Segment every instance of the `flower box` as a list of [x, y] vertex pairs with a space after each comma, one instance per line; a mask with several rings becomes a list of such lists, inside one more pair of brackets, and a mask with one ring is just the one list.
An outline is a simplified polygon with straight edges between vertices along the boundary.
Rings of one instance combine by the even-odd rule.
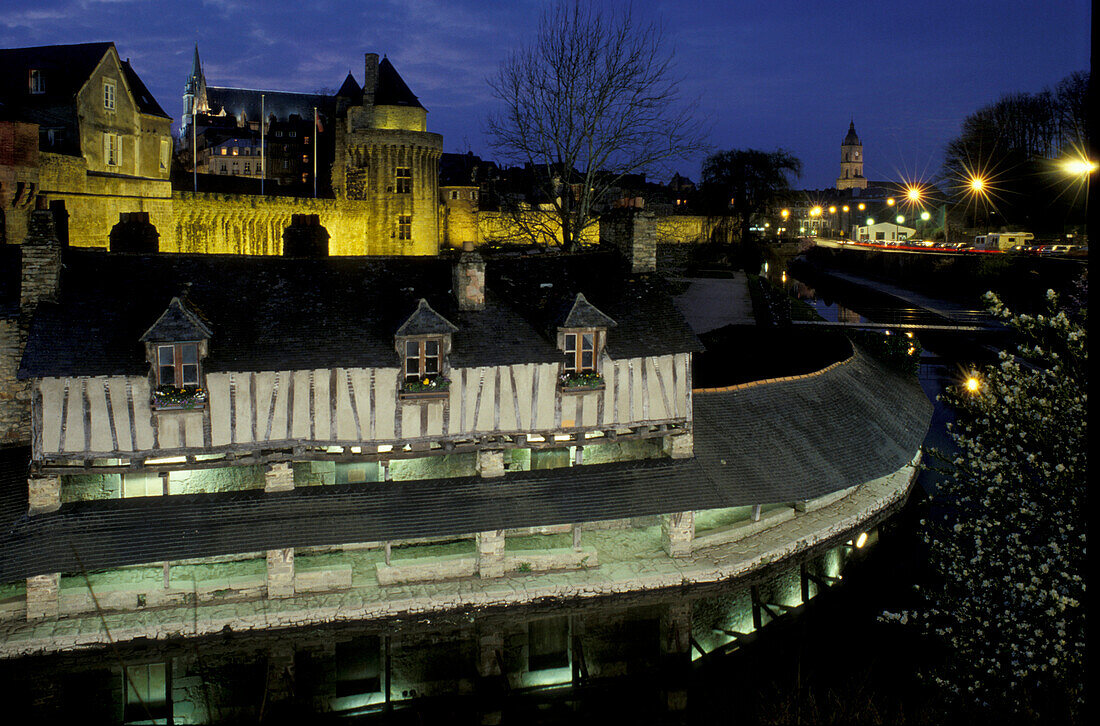
[[564, 393], [584, 393], [604, 390], [605, 384], [603, 377], [597, 373], [589, 371], [590, 372], [572, 373], [565, 373], [560, 376], [559, 381], [560, 390]]
[[152, 391], [151, 400], [152, 406], [157, 410], [185, 410], [204, 409], [208, 395], [205, 389], [198, 387], [191, 387], [177, 388], [173, 386], [159, 386]]
[[407, 381], [399, 391], [399, 400], [436, 400], [449, 398], [450, 381], [445, 376], [437, 376], [430, 378]]

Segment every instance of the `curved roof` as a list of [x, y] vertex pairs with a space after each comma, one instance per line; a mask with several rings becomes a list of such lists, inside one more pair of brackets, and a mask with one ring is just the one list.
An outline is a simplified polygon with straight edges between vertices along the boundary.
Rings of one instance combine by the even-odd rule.
[[903, 377], [858, 351], [851, 359], [817, 374], [694, 396], [694, 459], [639, 461], [507, 474], [499, 479], [462, 478], [302, 488], [272, 496], [260, 490], [215, 494], [81, 502], [49, 514], [26, 518], [26, 483], [16, 480], [22, 498], [0, 498], [0, 522], [15, 522], [0, 535], [0, 583], [47, 572], [72, 572], [78, 569], [76, 554], [88, 569], [275, 549], [463, 534], [487, 530], [581, 522], [815, 498], [890, 474], [907, 464], [922, 445], [933, 408], [914, 377]]

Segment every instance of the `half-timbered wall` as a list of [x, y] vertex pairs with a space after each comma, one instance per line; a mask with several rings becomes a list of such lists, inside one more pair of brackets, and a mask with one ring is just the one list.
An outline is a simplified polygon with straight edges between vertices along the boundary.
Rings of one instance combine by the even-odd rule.
[[209, 396], [205, 410], [154, 411], [150, 404], [150, 382], [144, 377], [47, 378], [35, 381], [34, 448], [36, 459], [79, 460], [133, 455], [152, 456], [308, 446], [408, 443], [427, 440], [458, 439], [490, 434], [551, 433], [560, 431], [623, 428], [644, 424], [690, 421], [689, 354], [612, 361], [604, 355], [601, 366], [605, 381], [604, 390], [563, 393], [558, 389], [558, 364], [523, 364], [495, 367], [451, 368], [449, 396], [444, 400], [399, 400], [399, 368], [362, 369], [348, 368], [269, 372], [211, 373], [205, 377]]

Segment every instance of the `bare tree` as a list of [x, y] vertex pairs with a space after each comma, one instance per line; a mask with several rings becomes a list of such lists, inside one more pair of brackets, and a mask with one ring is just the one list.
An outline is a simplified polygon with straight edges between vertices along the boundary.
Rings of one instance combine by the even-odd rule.
[[487, 120], [492, 149], [506, 162], [528, 166], [534, 171], [541, 202], [549, 206], [549, 218], [516, 207], [516, 221], [535, 241], [545, 241], [559, 225], [564, 249], [575, 249], [586, 227], [595, 222], [595, 212], [626, 174], [664, 172], [670, 162], [702, 149], [700, 129], [689, 108], [680, 105], [677, 83], [671, 72], [671, 53], [664, 49], [663, 34], [657, 24], [637, 24], [628, 7], [609, 11], [580, 0], [563, 0], [543, 13], [534, 43], [514, 53], [488, 83], [504, 108]]

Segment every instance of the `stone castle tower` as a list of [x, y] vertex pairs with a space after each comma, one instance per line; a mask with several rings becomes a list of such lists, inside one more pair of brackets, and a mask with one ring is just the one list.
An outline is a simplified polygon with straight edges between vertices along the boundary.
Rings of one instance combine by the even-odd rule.
[[201, 68], [198, 50], [196, 44], [194, 52], [192, 72], [186, 83], [183, 98], [183, 112], [179, 129], [179, 139], [185, 146], [190, 144], [191, 125], [195, 122], [194, 114], [209, 113], [209, 105], [205, 78]]
[[854, 188], [861, 189], [867, 189], [868, 183], [863, 174], [863, 163], [862, 144], [854, 128], [854, 121], [851, 121], [848, 133], [843, 140], [841, 148], [842, 154], [840, 175], [837, 180], [836, 189], [841, 190]]
[[338, 94], [342, 106], [336, 126], [335, 158], [332, 170], [332, 187], [337, 199], [362, 200], [370, 204], [368, 239], [392, 240], [395, 249], [405, 250], [405, 254], [437, 254], [439, 245], [438, 174], [442, 145], [442, 135], [426, 132], [426, 111], [390, 62], [374, 53], [365, 54], [365, 76], [360, 99], [348, 100], [353, 94], [351, 75]]

